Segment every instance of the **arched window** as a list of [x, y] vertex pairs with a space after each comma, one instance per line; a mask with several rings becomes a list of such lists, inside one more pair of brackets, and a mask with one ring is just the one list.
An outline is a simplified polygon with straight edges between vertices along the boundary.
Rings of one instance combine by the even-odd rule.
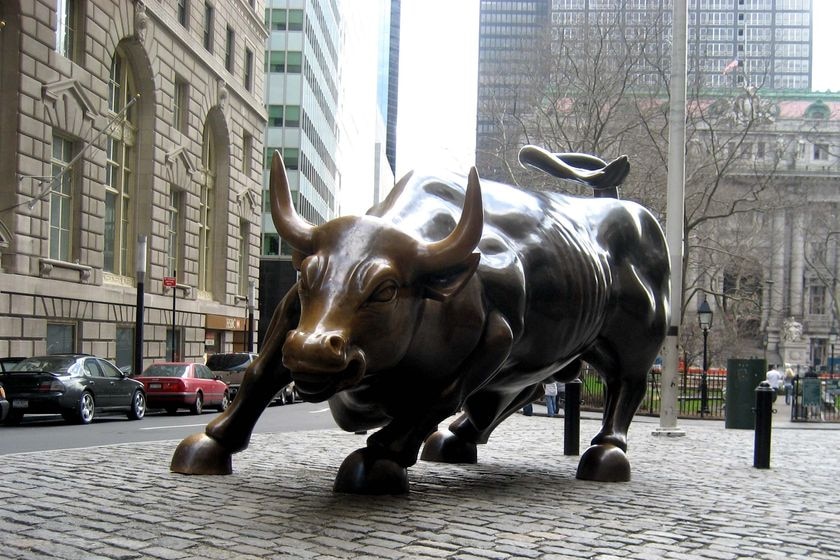
[[198, 279], [198, 289], [207, 292], [212, 292], [212, 252], [213, 248], [212, 237], [212, 232], [215, 190], [216, 184], [216, 158], [213, 134], [210, 126], [205, 125], [203, 136], [202, 160], [204, 171], [204, 180], [200, 188], [199, 211], [199, 221], [198, 226], [199, 230]]
[[126, 276], [133, 274], [130, 258], [132, 249], [131, 236], [132, 195], [135, 187], [134, 168], [134, 148], [136, 129], [136, 110], [128, 105], [135, 95], [135, 87], [129, 66], [123, 53], [118, 49], [113, 56], [109, 79], [108, 109], [112, 116], [122, 113], [122, 117], [109, 129], [106, 140], [105, 209], [104, 244], [104, 270], [117, 275]]

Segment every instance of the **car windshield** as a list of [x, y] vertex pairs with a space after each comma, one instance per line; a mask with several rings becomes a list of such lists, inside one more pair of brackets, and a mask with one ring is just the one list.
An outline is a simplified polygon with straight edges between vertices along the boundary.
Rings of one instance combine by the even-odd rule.
[[238, 354], [214, 354], [209, 356], [206, 363], [207, 367], [214, 371], [236, 371], [246, 369], [250, 362], [251, 354], [244, 353]]
[[72, 373], [71, 369], [76, 363], [76, 358], [72, 357], [52, 356], [45, 356], [43, 357], [36, 357], [24, 359], [13, 366], [10, 371], [17, 372], [39, 372], [41, 371], [55, 373]]
[[169, 364], [157, 364], [149, 366], [143, 373], [143, 376], [168, 377], [183, 377], [187, 372], [187, 366], [183, 365]]

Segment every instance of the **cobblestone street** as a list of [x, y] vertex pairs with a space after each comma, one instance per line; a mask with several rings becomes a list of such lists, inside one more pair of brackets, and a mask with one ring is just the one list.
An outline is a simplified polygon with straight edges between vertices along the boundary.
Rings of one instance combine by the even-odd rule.
[[[364, 437], [332, 430], [254, 436], [250, 448], [234, 457], [234, 474], [225, 478], [172, 475], [167, 468], [176, 441], [9, 455], [0, 462], [0, 552], [4, 558], [80, 560], [154, 558], [174, 560], [228, 558], [449, 558], [467, 560], [521, 558], [713, 558], [786, 558], [837, 559], [840, 553], [836, 530], [840, 523], [836, 484], [840, 430], [778, 426], [773, 429], [771, 470], [753, 469], [753, 431], [724, 429], [722, 422], [680, 422], [688, 435], [678, 438], [653, 437], [658, 419], [640, 418], [631, 426], [629, 455], [633, 469], [633, 481], [616, 485], [575, 480], [577, 457], [562, 456], [563, 420], [513, 415], [480, 450], [478, 466], [419, 463], [410, 469], [411, 494], [403, 497], [360, 497], [332, 493], [333, 477], [346, 454], [363, 445]], [[599, 422], [584, 418], [580, 429], [584, 443], [596, 433]]]

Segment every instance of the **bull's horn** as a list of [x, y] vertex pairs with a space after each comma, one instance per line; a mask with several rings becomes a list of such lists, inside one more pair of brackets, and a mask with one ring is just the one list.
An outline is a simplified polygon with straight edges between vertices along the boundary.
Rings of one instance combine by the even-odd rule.
[[435, 271], [448, 269], [464, 261], [474, 250], [480, 241], [483, 229], [483, 212], [481, 190], [477, 170], [472, 166], [469, 176], [462, 213], [459, 222], [451, 233], [445, 238], [439, 241], [422, 245], [419, 250], [418, 259], [421, 269], [425, 271]]
[[308, 254], [312, 253], [312, 234], [314, 226], [299, 216], [294, 207], [284, 163], [279, 151], [275, 151], [272, 158], [269, 183], [270, 195], [270, 208], [273, 221], [279, 235], [297, 250]]

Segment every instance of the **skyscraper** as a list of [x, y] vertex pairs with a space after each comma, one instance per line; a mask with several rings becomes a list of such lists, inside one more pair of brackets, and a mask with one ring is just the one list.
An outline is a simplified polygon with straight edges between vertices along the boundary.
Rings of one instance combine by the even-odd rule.
[[[672, 0], [544, 0], [500, 1], [482, 0], [480, 9], [478, 86], [477, 161], [481, 161], [481, 152], [490, 150], [501, 131], [497, 115], [511, 112], [523, 103], [522, 86], [534, 72], [536, 61], [547, 56], [558, 56], [561, 49], [568, 56], [583, 60], [607, 53], [619, 59], [635, 48], [634, 63], [640, 76], [634, 87], [661, 87], [670, 54]], [[706, 90], [732, 86], [752, 86], [760, 89], [809, 91], [811, 86], [812, 13], [810, 0], [689, 0], [688, 61], [689, 83]]]

